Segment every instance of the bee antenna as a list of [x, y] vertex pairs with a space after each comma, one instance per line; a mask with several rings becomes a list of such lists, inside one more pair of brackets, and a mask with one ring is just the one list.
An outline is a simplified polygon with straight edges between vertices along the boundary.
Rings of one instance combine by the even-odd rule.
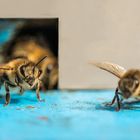
[[34, 72], [35, 67], [39, 64], [45, 59], [48, 57], [46, 56], [43, 57], [43, 58], [36, 63], [33, 69]]
[[46, 56], [44, 57], [39, 61], [34, 65], [36, 66], [40, 63], [45, 59], [48, 57]]

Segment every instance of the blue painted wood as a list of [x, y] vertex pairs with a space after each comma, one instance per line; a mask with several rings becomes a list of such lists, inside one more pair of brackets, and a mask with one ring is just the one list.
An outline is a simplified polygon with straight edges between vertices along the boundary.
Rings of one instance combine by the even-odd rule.
[[[130, 140], [139, 139], [140, 133], [140, 105], [139, 103], [131, 105], [125, 105], [120, 112], [116, 112], [113, 107], [107, 107], [103, 104], [110, 101], [114, 95], [114, 91], [95, 91], [88, 91], [49, 91], [46, 93], [41, 93], [41, 97], [45, 99], [45, 102], [38, 102], [34, 91], [26, 91], [24, 95], [22, 96], [12, 93], [11, 98], [11, 102], [9, 106], [3, 108], [4, 99], [3, 94], [0, 100], [0, 140], [53, 140], [60, 140], [65, 139], [69, 140], [73, 139], [75, 140], [79, 139], [84, 140], [112, 140], [125, 139]], [[1, 93], [5, 93], [2, 88]]]

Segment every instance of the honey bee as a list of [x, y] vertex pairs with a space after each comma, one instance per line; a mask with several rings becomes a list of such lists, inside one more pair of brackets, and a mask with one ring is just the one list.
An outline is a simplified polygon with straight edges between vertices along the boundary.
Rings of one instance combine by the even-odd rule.
[[[133, 69], [127, 70], [124, 68], [116, 64], [111, 63], [107, 62], [91, 62], [91, 64], [93, 64], [101, 69], [102, 69], [109, 72], [110, 73], [111, 73], [119, 78], [118, 85], [115, 92], [115, 95], [111, 103], [107, 104], [108, 105], [113, 105], [117, 100], [117, 106], [116, 110], [119, 111], [121, 107], [121, 102], [123, 99], [134, 98], [138, 100], [140, 99], [140, 70], [138, 69]], [[122, 97], [122, 100], [120, 100], [119, 95]]]
[[22, 94], [24, 90], [31, 89], [35, 87], [36, 88], [36, 92], [37, 98], [39, 101], [43, 101], [40, 98], [40, 92], [39, 92], [41, 84], [41, 78], [42, 70], [38, 68], [38, 65], [48, 56], [46, 56], [44, 57], [36, 63], [34, 63], [25, 58], [19, 58], [12, 60], [6, 64], [0, 65], [0, 86], [2, 86], [4, 84], [6, 92], [5, 103], [4, 105], [8, 105], [10, 102], [10, 92], [9, 87], [16, 88], [14, 87], [19, 87], [20, 91], [20, 94]]
[[42, 85], [43, 89], [47, 88], [49, 89], [53, 89], [53, 87], [57, 84], [58, 78], [58, 64], [57, 59], [50, 50], [49, 48], [44, 48], [39, 45], [35, 40], [32, 39], [25, 42], [23, 42], [21, 41], [16, 43], [15, 47], [13, 48], [12, 55], [13, 58], [22, 57], [20, 56], [25, 57], [29, 60], [35, 63], [39, 61], [41, 58], [41, 57], [46, 55], [47, 56], [47, 60], [45, 60], [37, 66], [41, 69], [42, 69], [42, 76], [41, 74], [42, 81]]
[[42, 84], [41, 88], [42, 90], [51, 89], [56, 89], [58, 85], [58, 35], [58, 30], [57, 19], [45, 20], [47, 19], [31, 19], [29, 20], [23, 20], [18, 22], [20, 23], [17, 24], [13, 34], [9, 40], [7, 42], [2, 45], [0, 53], [1, 53], [1, 63], [5, 63], [10, 61], [12, 59], [20, 57], [25, 57], [30, 61], [34, 62], [35, 63], [39, 61], [42, 57], [43, 56], [47, 56], [47, 60], [45, 60], [37, 66], [42, 70], [41, 80], [42, 78]]

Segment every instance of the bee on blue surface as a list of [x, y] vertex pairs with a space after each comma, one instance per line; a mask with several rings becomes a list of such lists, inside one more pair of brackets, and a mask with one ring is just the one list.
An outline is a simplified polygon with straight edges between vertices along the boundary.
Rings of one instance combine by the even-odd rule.
[[39, 101], [43, 101], [40, 98], [40, 92], [39, 92], [41, 84], [41, 80], [42, 70], [38, 68], [38, 65], [48, 56], [46, 56], [44, 57], [36, 63], [34, 63], [25, 58], [19, 58], [12, 60], [5, 64], [1, 65], [0, 66], [0, 86], [2, 86], [4, 84], [6, 92], [6, 95], [5, 100], [6, 100], [4, 105], [8, 105], [10, 102], [10, 92], [9, 87], [13, 88], [18, 87], [20, 88], [20, 92], [18, 93], [22, 94], [24, 90], [36, 88], [36, 94]]
[[[116, 64], [115, 64], [108, 62], [91, 62], [91, 64], [93, 64], [101, 69], [102, 69], [109, 72], [110, 73], [111, 73], [119, 78], [118, 85], [115, 92], [115, 95], [111, 103], [107, 104], [108, 105], [113, 105], [117, 100], [117, 106], [116, 110], [119, 111], [121, 107], [121, 102], [123, 99], [134, 98], [137, 100], [139, 100], [140, 98], [140, 70], [138, 69], [133, 69], [127, 70], [124, 68]], [[122, 100], [120, 100], [119, 95], [122, 97]]]
[[[12, 25], [12, 31], [10, 31], [11, 36], [9, 38], [0, 48], [0, 55], [1, 53], [0, 62], [2, 63], [6, 63], [18, 57], [25, 57], [30, 61], [37, 63], [42, 57], [43, 56], [47, 56], [47, 60], [45, 60], [37, 66], [42, 70], [42, 83], [41, 90], [45, 91], [47, 90], [58, 89], [58, 19], [6, 19], [5, 21], [10, 27], [13, 23], [15, 27], [14, 30]], [[6, 30], [9, 26], [5, 26], [7, 27]]]

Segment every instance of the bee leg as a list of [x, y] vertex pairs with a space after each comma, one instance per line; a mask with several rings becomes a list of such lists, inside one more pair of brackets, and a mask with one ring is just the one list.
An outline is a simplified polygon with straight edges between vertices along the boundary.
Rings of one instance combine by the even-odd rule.
[[17, 75], [16, 74], [15, 80], [15, 84], [20, 88], [19, 92], [21, 96], [23, 93], [23, 88], [22, 87], [19, 83], [19, 79]]
[[116, 88], [115, 93], [115, 95], [111, 103], [105, 104], [108, 106], [110, 106], [114, 104], [118, 94], [117, 95], [118, 91], [118, 88]]
[[42, 100], [40, 97], [40, 89], [41, 83], [40, 80], [37, 84], [36, 92], [37, 98], [39, 101], [44, 101], [46, 100]]
[[120, 104], [120, 100], [118, 95], [116, 96], [117, 98], [117, 106], [116, 111], [119, 111], [121, 107]]
[[9, 88], [7, 84], [5, 83], [6, 96], [5, 99], [6, 100], [4, 106], [8, 105], [10, 102], [10, 97]]
[[115, 95], [116, 93], [117, 105], [116, 111], [119, 111], [121, 107], [120, 102], [119, 95], [118, 94], [118, 90], [116, 90]]
[[23, 90], [22, 86], [19, 86], [20, 89], [19, 92], [21, 96], [23, 94]]
[[108, 106], [112, 106], [115, 102], [116, 98], [116, 95], [115, 95], [111, 103], [107, 103], [106, 105]]

